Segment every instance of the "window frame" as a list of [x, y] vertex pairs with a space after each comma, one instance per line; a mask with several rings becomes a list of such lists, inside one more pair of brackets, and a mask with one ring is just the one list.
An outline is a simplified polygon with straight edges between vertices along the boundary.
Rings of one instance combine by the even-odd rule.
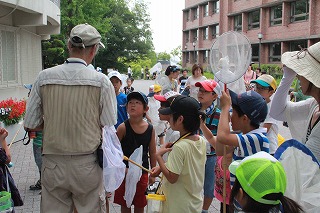
[[[235, 15], [234, 18], [234, 31], [242, 31], [242, 27], [243, 29], [242, 24], [242, 14], [238, 14], [240, 15]], [[237, 23], [240, 22], [239, 24]]]
[[[275, 43], [270, 43], [269, 46], [269, 62], [279, 62], [281, 61], [281, 42], [277, 42]], [[276, 48], [275, 45], [279, 45], [280, 49], [280, 50], [276, 50], [279, 51], [279, 55], [275, 55], [274, 53], [275, 51], [274, 49]]]
[[[248, 30], [257, 29], [261, 28], [260, 27], [260, 9], [256, 10], [255, 10], [248, 13]], [[257, 14], [254, 13], [258, 13], [258, 20], [253, 20], [255, 19]]]
[[[282, 13], [283, 9], [282, 4], [275, 6], [270, 8], [270, 26], [275, 26], [282, 25]], [[280, 6], [281, 12], [281, 17], [276, 17], [275, 19], [275, 15], [277, 11], [275, 10], [279, 9]]]
[[[309, 20], [309, 10], [310, 4], [309, 0], [300, 0], [292, 2], [291, 1], [290, 8], [290, 21], [291, 23], [305, 21]], [[305, 3], [305, 13], [296, 14], [297, 4], [298, 3]]]

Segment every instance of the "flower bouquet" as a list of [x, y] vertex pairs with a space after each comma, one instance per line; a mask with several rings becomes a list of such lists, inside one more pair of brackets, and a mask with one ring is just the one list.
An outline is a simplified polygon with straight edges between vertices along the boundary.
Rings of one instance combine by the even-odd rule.
[[0, 121], [2, 121], [6, 127], [7, 126], [8, 126], [19, 123], [19, 122], [23, 117], [25, 113], [26, 107], [26, 101], [24, 100], [18, 100], [10, 98], [0, 102]]

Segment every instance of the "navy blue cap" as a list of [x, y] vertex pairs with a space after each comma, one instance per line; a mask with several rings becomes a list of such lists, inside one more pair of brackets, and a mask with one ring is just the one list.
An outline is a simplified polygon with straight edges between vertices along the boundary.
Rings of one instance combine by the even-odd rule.
[[198, 101], [195, 99], [194, 98], [181, 95], [180, 95], [176, 97], [175, 97], [171, 103], [170, 107], [164, 108], [165, 109], [160, 109], [159, 112], [160, 114], [167, 115], [175, 113], [178, 113], [182, 115], [192, 115], [190, 116], [197, 115], [195, 116], [199, 115], [200, 106]]
[[231, 97], [232, 103], [232, 104], [238, 106], [242, 111], [245, 115], [247, 115], [250, 120], [254, 123], [259, 125], [259, 124], [265, 120], [268, 113], [268, 109], [267, 104], [265, 100], [261, 95], [256, 92], [251, 90], [240, 94], [237, 94], [230, 90], [229, 91]]
[[145, 103], [146, 104], [148, 104], [148, 100], [147, 96], [143, 93], [138, 91], [134, 91], [132, 92], [127, 95], [127, 102], [134, 98], [135, 99], [139, 100]]

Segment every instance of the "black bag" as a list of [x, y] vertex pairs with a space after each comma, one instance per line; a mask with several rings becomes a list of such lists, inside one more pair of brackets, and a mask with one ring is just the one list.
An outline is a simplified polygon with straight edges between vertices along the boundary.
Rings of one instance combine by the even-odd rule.
[[103, 168], [103, 150], [101, 145], [100, 145], [97, 150], [97, 155], [98, 163], [101, 168]]

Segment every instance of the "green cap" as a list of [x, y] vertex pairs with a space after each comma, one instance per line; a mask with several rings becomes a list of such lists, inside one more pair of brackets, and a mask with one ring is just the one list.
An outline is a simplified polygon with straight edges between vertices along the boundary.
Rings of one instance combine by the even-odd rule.
[[274, 193], [281, 193], [284, 195], [286, 188], [287, 183], [285, 171], [282, 165], [279, 161], [269, 154], [262, 151], [250, 156], [245, 158], [241, 161], [235, 161], [231, 163], [229, 167], [230, 173], [236, 176], [244, 191], [252, 198], [259, 203], [275, 205], [280, 203], [280, 200], [269, 200], [263, 197], [266, 195]]

